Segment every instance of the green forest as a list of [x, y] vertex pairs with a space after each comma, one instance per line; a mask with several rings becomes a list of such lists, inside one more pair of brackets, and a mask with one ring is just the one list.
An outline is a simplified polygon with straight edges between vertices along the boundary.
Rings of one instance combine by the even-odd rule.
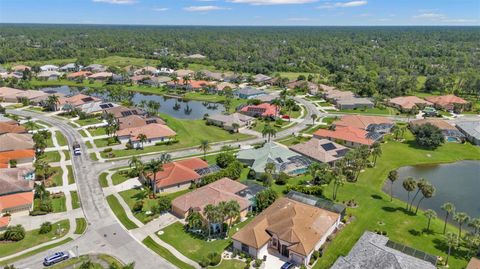
[[[313, 74], [319, 81], [354, 91], [363, 96], [373, 96], [377, 95], [396, 96], [422, 91], [426, 93], [454, 93], [471, 99], [480, 97], [480, 27], [214, 27], [180, 26], [129, 26], [65, 25], [29, 25], [1, 24], [0, 29], [0, 65], [18, 62], [72, 59], [83, 65], [94, 63], [96, 59], [112, 56], [119, 56], [145, 59], [145, 63], [156, 62], [158, 67], [185, 68], [194, 63], [217, 70], [241, 73], [277, 75], [281, 72], [296, 72]], [[187, 59], [182, 56], [198, 53], [205, 55], [206, 59]]]

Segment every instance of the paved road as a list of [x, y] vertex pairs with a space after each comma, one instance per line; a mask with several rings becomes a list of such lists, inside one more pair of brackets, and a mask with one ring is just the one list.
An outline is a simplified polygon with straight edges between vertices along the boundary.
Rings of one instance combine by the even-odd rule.
[[[104, 253], [112, 255], [119, 258], [124, 262], [135, 262], [137, 268], [176, 268], [164, 259], [148, 249], [142, 243], [135, 240], [134, 236], [120, 225], [110, 209], [103, 194], [102, 189], [98, 182], [98, 176], [102, 171], [111, 167], [112, 163], [96, 163], [89, 159], [88, 154], [84, 154], [72, 158], [73, 169], [84, 214], [89, 224], [88, 228], [85, 234], [78, 239], [56, 248], [27, 258], [16, 263], [15, 264], [17, 268], [44, 268], [41, 264], [42, 260], [47, 254], [57, 250], [74, 249], [78, 245], [78, 252], [82, 254], [93, 253]], [[65, 122], [59, 119], [42, 114], [25, 111], [16, 111], [12, 110], [7, 113], [33, 117], [57, 127], [66, 137], [70, 146], [75, 141], [79, 141], [83, 152], [87, 152], [87, 148], [85, 144], [81, 142], [82, 138], [76, 130]]]

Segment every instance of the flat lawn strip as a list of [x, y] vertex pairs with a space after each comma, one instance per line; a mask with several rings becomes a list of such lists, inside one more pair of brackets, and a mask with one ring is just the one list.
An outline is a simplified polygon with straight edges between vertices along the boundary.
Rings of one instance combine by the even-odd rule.
[[132, 212], [135, 217], [143, 223], [147, 223], [155, 218], [159, 216], [159, 214], [149, 215], [146, 214], [147, 211], [151, 211], [151, 207], [158, 204], [158, 197], [163, 196], [169, 197], [172, 200], [181, 195], [186, 193], [190, 191], [189, 189], [169, 194], [158, 194], [156, 199], [149, 199], [146, 195], [145, 191], [137, 188], [135, 189], [131, 189], [119, 192], [119, 194], [127, 204], [132, 211], [134, 204], [138, 201], [142, 201], [144, 202], [142, 211], [138, 212]]
[[279, 125], [274, 121], [269, 122], [262, 120], [257, 120], [254, 127], [252, 128], [253, 130], [261, 133], [264, 128], [267, 124], [270, 124], [277, 132], [283, 130], [281, 129], [286, 126], [291, 122], [286, 121], [282, 121], [281, 125]]
[[138, 228], [138, 226], [133, 222], [129, 219], [116, 197], [112, 195], [110, 195], [106, 197], [108, 203], [113, 212], [119, 220], [124, 226], [127, 230]]
[[69, 185], [72, 184], [76, 183], [75, 182], [75, 180], [73, 172], [72, 165], [67, 165], [66, 168], [67, 166], [68, 174], [68, 181]]
[[112, 183], [113, 185], [117, 185], [122, 183], [130, 178], [126, 173], [128, 173], [128, 170], [124, 170], [122, 171], [118, 171], [113, 174], [112, 175], [111, 180], [112, 178]]
[[88, 149], [94, 148], [93, 147], [90, 141], [86, 141], [85, 143]]
[[98, 139], [93, 140], [94, 144], [99, 148], [112, 146], [114, 145], [118, 145], [121, 143], [117, 141], [112, 139], [113, 138], [100, 138]]
[[42, 158], [45, 162], [50, 163], [55, 162], [59, 162], [60, 160], [60, 154], [56, 151], [51, 151], [49, 152], [44, 152], [40, 158]]
[[88, 131], [91, 135], [92, 136], [97, 136], [106, 135], [106, 129], [103, 127], [99, 127], [97, 128], [89, 128]]
[[74, 209], [80, 208], [81, 204], [79, 199], [77, 191], [70, 191], [72, 207]]
[[63, 174], [63, 171], [61, 167], [51, 167], [52, 171], [54, 171], [54, 173], [52, 177], [51, 176], [51, 181], [53, 185], [58, 186], [63, 186], [63, 182], [62, 178]]
[[66, 200], [65, 196], [64, 196], [57, 198], [51, 198], [52, 204], [53, 213], [66, 212], [67, 210], [66, 204]]
[[285, 139], [283, 139], [276, 142], [278, 142], [288, 147], [290, 147], [290, 146], [305, 142], [311, 139], [311, 138], [304, 137], [300, 136], [289, 136]]
[[397, 115], [398, 111], [396, 109], [389, 107], [384, 108], [386, 109], [382, 109], [374, 107], [375, 108], [370, 108], [364, 109], [360, 108], [356, 109], [347, 109], [336, 111], [332, 111], [332, 113], [343, 113], [352, 114], [350, 113], [357, 114], [363, 114], [382, 115]]
[[[203, 120], [180, 120], [167, 115], [161, 114], [162, 118], [167, 122], [168, 126], [174, 130], [177, 134], [177, 140], [180, 142], [170, 145], [148, 146], [142, 150], [134, 149], [126, 150], [128, 149], [117, 150], [113, 150], [114, 155], [117, 157], [121, 157], [167, 150], [174, 150], [184, 148], [192, 147], [200, 145], [201, 141], [205, 139], [212, 143], [230, 140], [234, 141], [247, 139], [252, 137], [248, 135], [237, 133], [232, 134], [220, 128], [213, 126], [207, 126]], [[102, 157], [106, 158], [106, 154], [102, 152]], [[94, 143], [98, 143], [96, 139]]]
[[62, 245], [67, 243], [73, 240], [73, 239], [69, 237], [59, 242], [55, 243], [30, 251], [26, 253], [7, 260], [1, 261], [0, 262], [0, 266], [4, 266], [15, 262], [34, 255], [45, 251]]
[[108, 173], [106, 172], [104, 172], [100, 174], [99, 179], [99, 183], [102, 188], [108, 187], [108, 183], [107, 178]]
[[89, 154], [90, 158], [94, 161], [98, 161], [97, 155], [93, 152]]
[[52, 136], [53, 136], [57, 133], [55, 132], [51, 132], [50, 131], [51, 135], [47, 140], [46, 138], [46, 144], [47, 148], [53, 148], [54, 146]]
[[80, 130], [78, 131], [82, 137], [88, 137], [88, 136], [85, 131], [86, 130], [81, 129], [83, 130]]
[[[392, 141], [382, 144], [383, 155], [379, 159], [375, 168], [368, 168], [365, 172], [361, 173], [358, 182], [345, 184], [338, 192], [338, 202], [353, 199], [358, 202], [359, 208], [349, 208], [347, 211], [355, 216], [355, 221], [340, 231], [328, 247], [314, 268], [317, 269], [330, 267], [340, 255], [345, 256], [366, 229], [372, 231], [376, 229], [386, 231], [389, 238], [394, 241], [425, 252], [431, 254], [445, 257], [447, 249], [444, 244], [445, 240], [442, 233], [443, 227], [443, 212], [437, 212], [440, 217], [431, 221], [432, 234], [422, 233], [422, 229], [426, 227], [427, 220], [422, 211], [416, 216], [404, 213], [405, 203], [397, 199], [390, 202], [390, 197], [381, 190], [389, 171], [405, 166], [423, 164], [454, 162], [466, 159], [475, 160], [480, 159], [480, 148], [469, 144], [447, 143], [433, 151], [415, 148], [414, 143], [411, 139], [401, 143]], [[468, 261], [460, 256], [461, 251], [453, 250], [449, 260], [451, 268], [464, 268]], [[328, 186], [325, 190], [326, 197], [332, 197], [332, 187]], [[447, 230], [457, 234], [458, 229], [452, 225], [447, 225]], [[378, 225], [381, 221], [384, 225]]]
[[85, 218], [77, 218], [75, 219], [76, 223], [76, 228], [74, 234], [83, 234], [87, 227], [87, 222]]
[[[176, 222], [162, 229], [164, 233], [161, 235], [157, 235], [161, 240], [169, 244], [186, 256], [191, 259], [198, 262], [205, 258], [209, 253], [216, 252], [220, 254], [232, 243], [232, 239], [207, 241], [185, 231], [183, 224]], [[251, 219], [245, 221], [233, 226], [229, 232], [230, 235], [234, 234], [237, 230], [249, 223]]]
[[[39, 229], [32, 230], [30, 231], [26, 231], [25, 237], [23, 240], [16, 242], [10, 242], [0, 243], [0, 257], [8, 256], [38, 245], [65, 236], [70, 228], [69, 220], [62, 220], [52, 224], [52, 229], [49, 233], [43, 234], [39, 234]], [[3, 261], [4, 264], [11, 262]], [[57, 230], [62, 233], [57, 234]]]
[[233, 260], [222, 260], [220, 264], [214, 267], [210, 267], [208, 268], [225, 269], [243, 269], [246, 267], [246, 263], [242, 261], [231, 259]]
[[180, 260], [167, 249], [159, 245], [149, 236], [142, 241], [143, 244], [156, 253], [177, 267], [181, 269], [194, 269], [194, 267]]
[[55, 134], [57, 141], [60, 146], [64, 146], [68, 145], [68, 142], [64, 135], [59, 131], [56, 131]]
[[81, 126], [85, 126], [89, 125], [98, 124], [103, 122], [102, 120], [94, 117], [95, 118], [89, 118], [80, 120], [80, 119], [75, 121], [75, 123], [79, 124]]
[[65, 155], [65, 160], [67, 161], [71, 159], [70, 151], [68, 150], [63, 150], [63, 152]]

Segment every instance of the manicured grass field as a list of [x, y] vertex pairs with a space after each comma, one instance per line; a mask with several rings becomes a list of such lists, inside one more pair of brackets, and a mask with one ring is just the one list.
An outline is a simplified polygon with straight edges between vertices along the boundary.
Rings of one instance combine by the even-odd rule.
[[104, 127], [101, 127], [97, 128], [91, 128], [88, 130], [91, 135], [94, 136], [106, 135], [106, 131]]
[[82, 126], [97, 124], [102, 123], [102, 120], [101, 120], [97, 118], [88, 118], [86, 119], [80, 120], [80, 119], [75, 121], [75, 123], [80, 124], [78, 125]]
[[80, 208], [81, 204], [79, 199], [77, 191], [70, 191], [71, 196], [71, 200], [72, 206], [73, 209]]
[[148, 236], [141, 242], [153, 251], [177, 267], [181, 269], [194, 269], [194, 267], [180, 260], [167, 249], [159, 245], [149, 236]]
[[94, 144], [99, 148], [103, 147], [107, 147], [115, 145], [119, 145], [121, 143], [116, 140], [113, 140], [115, 139], [111, 137], [109, 138], [101, 138], [93, 140]]
[[67, 165], [68, 175], [68, 183], [70, 184], [74, 184], [75, 182], [75, 180], [72, 167], [71, 165]]
[[0, 266], [2, 266], [13, 263], [16, 261], [26, 258], [45, 251], [62, 245], [67, 243], [73, 240], [73, 239], [69, 237], [57, 243], [50, 244], [28, 252], [10, 259], [6, 260], [0, 261]]
[[78, 131], [82, 137], [88, 137], [85, 131], [86, 130], [80, 130]]
[[45, 162], [49, 163], [54, 162], [59, 162], [60, 160], [60, 154], [56, 151], [49, 151], [51, 152], [46, 152], [39, 158], [41, 158], [46, 161]]
[[83, 234], [87, 227], [87, 222], [85, 218], [77, 218], [75, 219], [76, 223], [76, 228], [74, 233], [77, 234]]
[[348, 109], [337, 111], [339, 112], [332, 111], [332, 113], [343, 113], [364, 114], [383, 115], [396, 115], [398, 111], [396, 109], [389, 107], [384, 108], [386, 109], [382, 109], [374, 107], [375, 108], [359, 109]]
[[65, 196], [63, 196], [58, 198], [52, 199], [52, 203], [53, 213], [64, 212], [68, 211], [67, 210], [66, 205], [66, 200]]
[[89, 157], [94, 161], [98, 161], [97, 155], [93, 152], [89, 154]]
[[[23, 240], [16, 242], [0, 243], [0, 257], [5, 257], [24, 250], [35, 246], [55, 239], [60, 238], [67, 234], [70, 227], [68, 220], [63, 220], [52, 224], [52, 229], [49, 233], [43, 234], [39, 234], [38, 229], [27, 231]], [[58, 234], [56, 233], [58, 229]]]
[[93, 147], [90, 141], [86, 141], [85, 143], [88, 149], [94, 148]]
[[113, 185], [117, 185], [121, 183], [122, 183], [128, 179], [129, 179], [128, 174], [127, 176], [126, 171], [116, 171], [112, 176], [112, 181]]
[[57, 141], [60, 146], [64, 146], [68, 145], [67, 139], [65, 137], [60, 131], [56, 131], [55, 134]]
[[54, 171], [54, 175], [51, 177], [51, 181], [54, 186], [62, 186], [63, 184], [62, 176], [63, 174], [63, 169], [62, 171], [61, 167], [51, 167], [52, 171]]
[[[355, 199], [359, 207], [346, 210], [355, 216], [355, 221], [347, 226], [339, 233], [326, 250], [323, 256], [314, 268], [317, 269], [330, 267], [340, 255], [346, 255], [365, 230], [373, 231], [377, 229], [385, 231], [390, 239], [399, 243], [424, 251], [428, 253], [445, 257], [447, 248], [441, 233], [443, 225], [443, 212], [437, 212], [440, 218], [432, 221], [431, 228], [434, 232], [430, 234], [421, 232], [426, 226], [427, 220], [423, 213], [413, 216], [405, 212], [405, 202], [395, 199], [391, 203], [388, 195], [384, 193], [381, 189], [387, 177], [388, 172], [403, 166], [423, 164], [453, 162], [465, 159], [480, 159], [480, 148], [467, 144], [447, 143], [433, 151], [416, 148], [409, 134], [408, 140], [403, 143], [390, 141], [382, 145], [383, 154], [379, 159], [375, 168], [369, 168], [361, 174], [357, 183], [348, 183], [341, 187], [338, 193], [338, 201]], [[450, 268], [464, 268], [468, 262], [459, 255], [464, 250], [453, 250], [450, 259]], [[328, 198], [332, 197], [332, 189], [330, 185], [325, 191]], [[457, 233], [457, 229], [449, 224], [447, 230]]]
[[[214, 126], [207, 126], [203, 120], [180, 120], [167, 115], [161, 114], [162, 118], [166, 120], [169, 127], [173, 129], [177, 134], [177, 140], [180, 142], [170, 145], [148, 146], [141, 150], [137, 149], [125, 150], [127, 149], [117, 150], [113, 150], [114, 155], [117, 157], [121, 157], [167, 150], [172, 150], [197, 146], [201, 143], [201, 140], [206, 139], [211, 143], [229, 140], [233, 140], [233, 141], [246, 139], [251, 137], [247, 135], [238, 133], [231, 134], [224, 130]], [[106, 154], [102, 152], [102, 157], [106, 158]], [[97, 140], [94, 141], [97, 145]]]
[[68, 150], [63, 150], [63, 152], [65, 155], [65, 160], [67, 161], [71, 159], [70, 151]]
[[108, 174], [107, 172], [104, 172], [100, 174], [99, 179], [100, 186], [103, 188], [108, 186], [107, 178], [106, 178]]
[[222, 260], [222, 262], [218, 265], [211, 268], [222, 269], [244, 269], [246, 265], [246, 263], [238, 260]]
[[111, 195], [110, 195], [106, 197], [108, 203], [113, 212], [119, 220], [124, 226], [127, 230], [138, 228], [138, 226], [133, 222], [129, 219], [119, 202], [115, 196]]

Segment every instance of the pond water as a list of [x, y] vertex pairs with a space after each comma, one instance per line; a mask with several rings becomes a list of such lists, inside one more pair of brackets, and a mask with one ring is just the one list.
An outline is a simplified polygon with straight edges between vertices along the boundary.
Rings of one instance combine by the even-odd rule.
[[[175, 98], [169, 98], [159, 95], [139, 93], [134, 93], [132, 100], [134, 104], [138, 104], [143, 100], [148, 101], [152, 100], [161, 104], [159, 112], [181, 119], [202, 119], [205, 114], [213, 115], [221, 113], [225, 111], [225, 107], [222, 104], [197, 101], [193, 100], [183, 100]], [[55, 92], [67, 95], [76, 94], [87, 90], [83, 88], [64, 86], [59, 86], [55, 87], [40, 88], [39, 90], [50, 92]], [[105, 94], [91, 94], [107, 101], [109, 97]]]
[[[440, 217], [444, 217], [444, 212], [440, 207], [446, 202], [452, 202], [455, 206], [458, 212], [465, 212], [471, 217], [480, 217], [480, 201], [479, 197], [480, 185], [480, 161], [460, 161], [455, 163], [435, 165], [429, 165], [409, 166], [398, 169], [399, 174], [399, 178], [394, 184], [393, 190], [394, 196], [404, 201], [407, 201], [407, 194], [402, 185], [406, 177], [423, 178], [432, 183], [436, 187], [436, 192], [435, 196], [429, 199], [424, 199], [420, 207], [424, 209], [434, 209]], [[390, 181], [386, 180], [384, 187], [385, 192], [390, 193]], [[422, 193], [419, 193], [416, 200], [418, 200]], [[414, 191], [411, 196], [416, 192]]]

